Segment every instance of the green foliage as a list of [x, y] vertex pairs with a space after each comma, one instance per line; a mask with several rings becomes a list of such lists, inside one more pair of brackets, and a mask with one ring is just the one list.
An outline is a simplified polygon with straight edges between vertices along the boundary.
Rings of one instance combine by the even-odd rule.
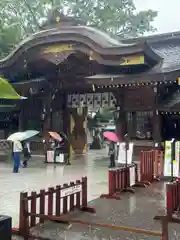
[[97, 127], [104, 123], [108, 123], [109, 121], [114, 119], [114, 117], [112, 109], [108, 108], [103, 108], [102, 111], [98, 112], [97, 112], [95, 116], [91, 118], [92, 117], [88, 117], [88, 128], [91, 129], [95, 127]]
[[1, 77], [0, 78], [0, 99], [8, 99], [17, 100], [21, 99], [21, 97], [9, 83], [8, 81]]
[[39, 30], [41, 25], [47, 18], [49, 11], [55, 8], [70, 16], [73, 16], [83, 21], [83, 23], [94, 26], [100, 29], [108, 32], [113, 35], [118, 35], [121, 37], [125, 37], [142, 35], [146, 32], [153, 31], [155, 30], [151, 24], [154, 19], [157, 15], [157, 12], [151, 10], [138, 12], [136, 10], [133, 0], [60, 0], [0, 0], [0, 47], [1, 51], [0, 56], [2, 57], [11, 51], [18, 42], [23, 38]]
[[103, 108], [101, 112], [99, 112], [95, 115], [95, 119], [100, 122], [109, 122], [109, 121], [114, 119], [113, 115], [113, 111], [109, 108]]

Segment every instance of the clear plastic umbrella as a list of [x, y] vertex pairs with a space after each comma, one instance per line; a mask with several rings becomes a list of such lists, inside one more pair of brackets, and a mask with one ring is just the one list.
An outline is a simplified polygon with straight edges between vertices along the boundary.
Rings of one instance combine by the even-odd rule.
[[24, 140], [31, 138], [39, 134], [39, 131], [33, 130], [28, 130], [24, 132], [25, 139]]
[[37, 135], [38, 133], [39, 135], [39, 131], [33, 130], [26, 130], [28, 131], [21, 132], [17, 132], [11, 135], [7, 138], [7, 140], [12, 141], [23, 141], [33, 137]]
[[14, 133], [7, 138], [8, 141], [23, 141], [25, 137], [25, 133], [23, 132], [18, 132]]

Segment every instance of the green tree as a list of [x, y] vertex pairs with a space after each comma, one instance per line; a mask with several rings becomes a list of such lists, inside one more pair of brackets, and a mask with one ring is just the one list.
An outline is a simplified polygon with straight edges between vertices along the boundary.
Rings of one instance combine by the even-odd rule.
[[98, 121], [103, 123], [104, 122], [109, 122], [109, 121], [114, 119], [113, 112], [114, 111], [110, 108], [103, 108], [102, 111], [96, 113], [95, 117], [94, 118]]
[[122, 37], [120, 38], [134, 37], [155, 30], [152, 25], [153, 20], [157, 16], [157, 12], [152, 10], [143, 11], [137, 12], [133, 0], [60, 0], [1, 0], [0, 3], [0, 40], [1, 56], [5, 55], [23, 38], [41, 29], [41, 23], [47, 19], [49, 11], [55, 8], [68, 15], [73, 16], [79, 19], [84, 23], [98, 28], [107, 32], [112, 35]]

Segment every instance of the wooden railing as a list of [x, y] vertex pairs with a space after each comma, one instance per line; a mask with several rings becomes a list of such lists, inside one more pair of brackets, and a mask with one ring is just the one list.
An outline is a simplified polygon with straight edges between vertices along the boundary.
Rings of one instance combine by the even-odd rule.
[[82, 179], [75, 182], [70, 182], [70, 184], [63, 184], [63, 186], [50, 187], [48, 190], [41, 189], [38, 193], [34, 191], [29, 195], [27, 192], [22, 192], [20, 195], [20, 203], [19, 226], [19, 232], [21, 236], [25, 236], [29, 234], [30, 228], [35, 227], [38, 223], [42, 223], [51, 216], [56, 217], [65, 216], [70, 212], [74, 211], [76, 209], [93, 213], [95, 212], [94, 208], [88, 207], [87, 196], [87, 177], [83, 177]]

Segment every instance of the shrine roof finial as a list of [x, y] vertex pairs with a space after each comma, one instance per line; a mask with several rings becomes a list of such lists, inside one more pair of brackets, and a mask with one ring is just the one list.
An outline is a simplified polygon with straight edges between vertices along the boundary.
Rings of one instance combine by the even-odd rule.
[[79, 24], [84, 25], [83, 22], [76, 19], [70, 16], [67, 16], [62, 13], [56, 8], [52, 10], [51, 11], [48, 17], [48, 18], [44, 23], [42, 27], [43, 28], [47, 29], [48, 28], [62, 26], [72, 26], [81, 25]]

